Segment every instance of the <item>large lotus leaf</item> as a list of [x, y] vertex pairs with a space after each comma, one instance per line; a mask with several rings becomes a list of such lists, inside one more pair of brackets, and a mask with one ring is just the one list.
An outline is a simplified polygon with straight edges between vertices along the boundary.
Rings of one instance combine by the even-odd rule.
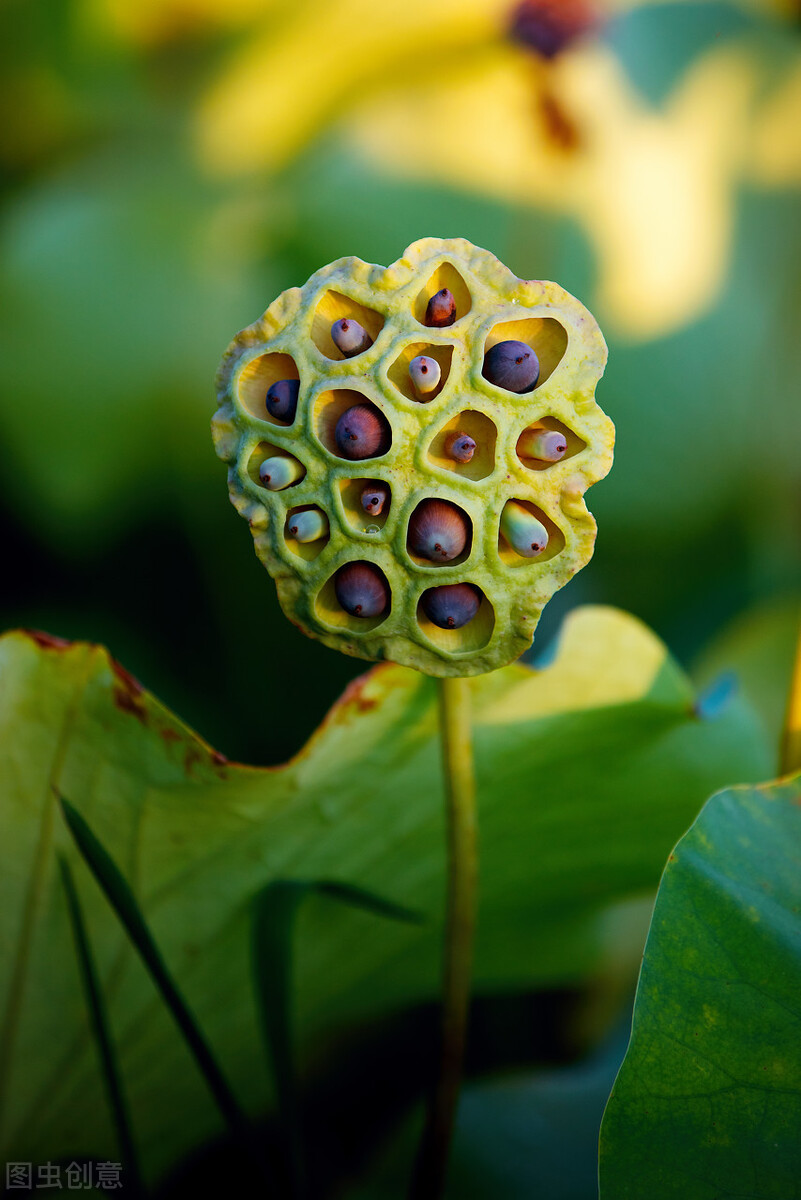
[[[245, 1103], [256, 1110], [269, 1102], [269, 1085], [257, 1063], [258, 1030], [248, 972], [248, 907], [254, 895], [272, 879], [335, 880], [358, 886], [427, 915], [421, 927], [388, 922], [310, 897], [297, 923], [296, 1024], [307, 1067], [325, 1034], [436, 995], [445, 863], [434, 682], [409, 670], [385, 664], [353, 684], [302, 752], [285, 766], [272, 770], [229, 764], [137, 685], [101, 648], [14, 633], [0, 639], [0, 847], [0, 1002], [7, 1018], [0, 1050], [6, 1087], [1, 1146], [13, 1159], [113, 1153], [54, 857], [57, 847], [70, 857], [105, 993], [146, 1171], [153, 1175], [220, 1126], [201, 1082], [158, 997], [60, 822], [54, 786], [77, 807], [133, 886], [164, 957]], [[708, 792], [732, 779], [765, 777], [768, 754], [751, 714], [736, 703], [714, 722], [696, 715], [690, 686], [656, 637], [634, 619], [612, 609], [586, 608], [568, 619], [554, 663], [537, 673], [518, 665], [472, 681], [482, 842], [481, 914], [476, 963], [477, 988], [486, 992], [582, 979], [597, 966], [610, 938], [610, 912], [656, 886], [663, 859]], [[282, 703], [280, 677], [265, 670], [263, 721]]]
[[801, 1038], [801, 776], [771, 786], [734, 788], [713, 797], [670, 857], [661, 883], [648, 940], [636, 1002], [631, 1042], [604, 1116], [601, 1149], [602, 1200], [659, 1198], [663, 1200], [793, 1200], [801, 1195]]

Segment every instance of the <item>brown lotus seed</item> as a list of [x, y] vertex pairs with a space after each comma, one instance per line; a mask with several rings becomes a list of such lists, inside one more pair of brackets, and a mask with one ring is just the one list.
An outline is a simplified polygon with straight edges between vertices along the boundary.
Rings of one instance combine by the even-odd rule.
[[424, 324], [430, 327], [440, 328], [452, 325], [456, 318], [456, 304], [452, 292], [447, 288], [443, 288], [430, 297], [425, 313]]

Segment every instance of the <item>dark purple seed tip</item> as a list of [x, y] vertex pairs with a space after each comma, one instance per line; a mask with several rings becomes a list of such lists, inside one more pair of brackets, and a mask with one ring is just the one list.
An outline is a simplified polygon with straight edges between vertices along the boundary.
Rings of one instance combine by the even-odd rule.
[[433, 562], [442, 563], [451, 561], [459, 556], [464, 550], [470, 535], [470, 520], [459, 507], [448, 501], [436, 499], [426, 499], [417, 506], [410, 520], [408, 534], [408, 546], [411, 553]]
[[447, 288], [443, 288], [431, 296], [427, 304], [424, 321], [425, 326], [440, 328], [452, 325], [456, 318], [456, 304], [452, 292]]
[[268, 414], [274, 418], [291, 424], [295, 417], [299, 392], [299, 381], [295, 379], [285, 379], [274, 382], [266, 393], [265, 403]]
[[477, 614], [481, 601], [481, 594], [478, 588], [468, 582], [431, 588], [424, 592], [421, 599], [423, 610], [430, 621], [441, 629], [458, 629], [469, 623]]
[[335, 427], [335, 440], [338, 451], [342, 456], [351, 460], [360, 460], [384, 454], [389, 449], [391, 438], [390, 428], [386, 419], [378, 409], [369, 404], [359, 404], [353, 406], [341, 415]]
[[360, 500], [363, 510], [371, 516], [375, 516], [382, 513], [389, 500], [390, 490], [386, 483], [367, 484], [362, 491]]
[[446, 439], [445, 446], [445, 452], [448, 457], [459, 463], [465, 464], [471, 461], [477, 448], [475, 440], [464, 432], [451, 433]]
[[380, 569], [368, 562], [353, 562], [345, 565], [338, 570], [334, 578], [335, 593], [339, 604], [351, 616], [366, 618], [382, 615], [389, 606], [390, 594], [388, 583]]
[[487, 352], [484, 359], [483, 376], [496, 386], [517, 393], [523, 393], [533, 390], [539, 380], [540, 368], [538, 357], [532, 348], [520, 341], [510, 340], [497, 343]]

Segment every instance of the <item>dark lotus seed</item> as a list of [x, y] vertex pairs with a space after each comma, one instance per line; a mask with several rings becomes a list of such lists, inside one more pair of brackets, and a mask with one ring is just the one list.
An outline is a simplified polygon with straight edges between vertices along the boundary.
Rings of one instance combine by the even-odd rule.
[[450, 562], [464, 551], [470, 531], [469, 520], [460, 508], [447, 500], [429, 499], [421, 502], [413, 513], [409, 524], [408, 543], [411, 552], [432, 562]]
[[267, 391], [265, 403], [268, 414], [276, 419], [291, 423], [295, 418], [299, 389], [299, 381], [294, 379], [277, 380]]
[[443, 629], [458, 629], [470, 622], [475, 616], [480, 605], [481, 593], [474, 585], [466, 583], [433, 587], [422, 594], [422, 606], [426, 615], [432, 623]]
[[383, 454], [390, 448], [390, 429], [385, 417], [374, 407], [368, 404], [359, 404], [353, 406], [341, 415], [335, 427], [335, 441], [339, 452], [343, 457], [353, 460], [359, 460]]
[[388, 486], [382, 483], [378, 483], [373, 485], [366, 485], [362, 491], [361, 496], [361, 505], [364, 511], [370, 515], [375, 516], [381, 514], [386, 504], [389, 499], [390, 491]]
[[456, 318], [456, 305], [452, 292], [447, 288], [443, 288], [430, 297], [425, 314], [424, 322], [425, 326], [440, 328], [452, 325]]
[[363, 352], [372, 345], [372, 340], [360, 323], [350, 318], [344, 318], [334, 322], [331, 328], [331, 337], [335, 345], [347, 359]]
[[385, 578], [378, 568], [367, 562], [354, 562], [341, 567], [336, 573], [334, 580], [335, 594], [340, 605], [346, 612], [355, 617], [366, 618], [378, 616], [384, 613], [389, 604], [389, 588]]
[[450, 434], [446, 440], [445, 447], [446, 455], [458, 463], [466, 464], [472, 460], [476, 449], [476, 441], [463, 431]]
[[496, 343], [484, 357], [483, 376], [497, 386], [516, 393], [523, 393], [533, 390], [538, 381], [540, 372], [539, 360], [533, 349], [523, 342], [512, 340]]
[[522, 0], [512, 15], [509, 31], [512, 39], [531, 49], [546, 59], [554, 58], [579, 37], [593, 28], [597, 21], [596, 14], [586, 0]]

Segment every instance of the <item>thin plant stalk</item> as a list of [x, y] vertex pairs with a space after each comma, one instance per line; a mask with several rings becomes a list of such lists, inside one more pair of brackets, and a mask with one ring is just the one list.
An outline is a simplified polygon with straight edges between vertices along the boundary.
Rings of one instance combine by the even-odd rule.
[[125, 1186], [131, 1196], [139, 1197], [143, 1194], [142, 1181], [129, 1114], [101, 987], [78, 895], [69, 865], [65, 858], [60, 857], [59, 862], [82, 983], [84, 988], [90, 1020], [102, 1066], [103, 1076], [126, 1175]]
[[461, 1081], [468, 1017], [477, 904], [477, 833], [476, 792], [473, 760], [469, 681], [465, 678], [448, 678], [439, 680], [440, 724], [446, 797], [448, 884], [442, 991], [442, 1025], [439, 1073], [428, 1111], [410, 1193], [412, 1200], [435, 1200], [443, 1194]]
[[800, 630], [797, 646], [781, 749], [781, 775], [788, 775], [801, 769], [801, 632]]
[[172, 977], [134, 896], [127, 882], [114, 861], [96, 837], [85, 820], [66, 798], [57, 793], [67, 825], [86, 863], [116, 915], [171, 1014], [233, 1135], [248, 1155], [264, 1184], [270, 1189], [273, 1183], [272, 1173], [264, 1157], [246, 1114], [233, 1092], [206, 1039]]

